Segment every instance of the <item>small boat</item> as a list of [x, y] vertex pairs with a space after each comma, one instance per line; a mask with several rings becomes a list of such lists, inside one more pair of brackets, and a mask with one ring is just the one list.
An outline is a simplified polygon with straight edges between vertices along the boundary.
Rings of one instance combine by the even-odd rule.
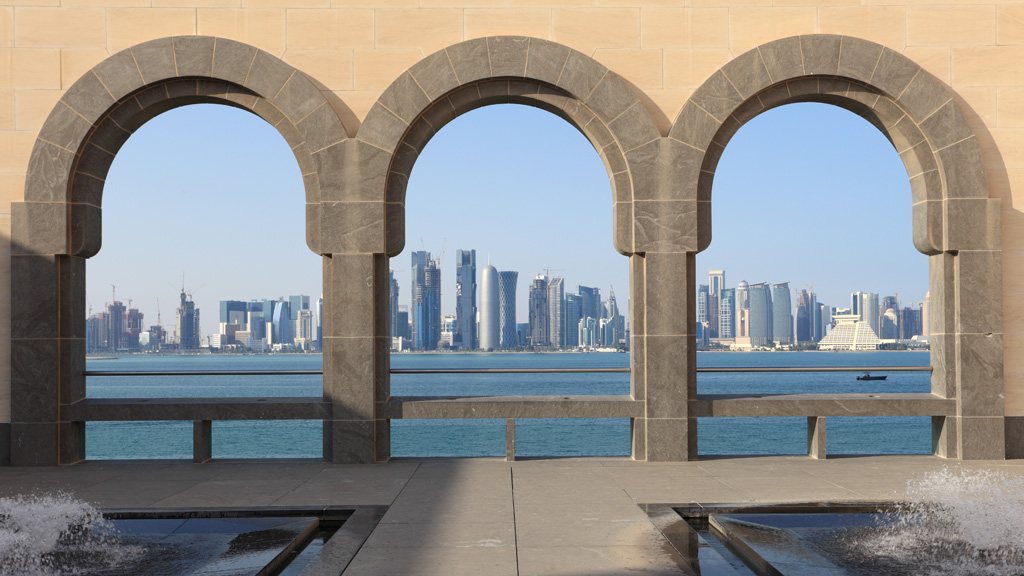
[[871, 376], [870, 373], [865, 372], [862, 376], [857, 376], [857, 381], [875, 381], [886, 380], [887, 376], [886, 375], [878, 376]]

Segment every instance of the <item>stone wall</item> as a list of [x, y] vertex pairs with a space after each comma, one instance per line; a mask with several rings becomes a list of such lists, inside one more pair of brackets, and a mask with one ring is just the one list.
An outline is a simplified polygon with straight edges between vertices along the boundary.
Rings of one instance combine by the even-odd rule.
[[[937, 89], [926, 85], [925, 96], [948, 88], [981, 153], [988, 196], [1002, 202], [962, 203], [954, 210], [923, 203], [921, 220], [977, 222], [969, 236], [1001, 236], [1001, 244], [963, 244], [960, 238], [915, 236], [916, 246], [932, 256], [932, 284], [961, 290], [955, 279], [983, 257], [952, 260], [961, 251], [989, 250], [1002, 265], [1002, 326], [960, 327], [951, 311], [941, 333], [970, 333], [982, 339], [977, 349], [989, 349], [1001, 333], [1004, 364], [994, 373], [986, 351], [978, 361], [985, 378], [1003, 379], [1006, 416], [1024, 417], [1024, 328], [1017, 322], [1024, 307], [1024, 211], [1014, 202], [1024, 189], [1024, 3], [913, 5], [853, 0], [715, 1], [693, 0], [685, 7], [661, 0], [429, 0], [377, 2], [366, 0], [117, 0], [8, 0], [0, 8], [0, 234], [11, 237], [11, 202], [36, 201], [25, 194], [29, 159], [45, 121], [69, 88], [97, 65], [126, 48], [163, 37], [201, 35], [235, 40], [260, 49], [304, 73], [340, 120], [353, 155], [361, 154], [358, 142], [371, 139], [359, 129], [409, 68], [429, 66], [426, 57], [466, 40], [499, 35], [527, 36], [575, 49], [623, 78], [641, 103], [651, 128], [661, 138], [656, 157], [679, 159], [669, 148], [676, 141], [693, 145], [680, 119], [693, 117], [686, 105], [700, 88], [713, 91], [717, 72], [729, 63], [737, 73], [724, 75], [738, 94], [737, 106], [780, 79], [771, 77], [773, 57], [760, 53], [768, 73], [768, 85], [743, 87], [736, 84], [747, 75], [739, 58], [752, 49], [792, 35], [836, 34], [877, 43], [919, 65], [939, 82]], [[0, 423], [11, 422], [11, 331], [0, 329]], [[616, 246], [625, 254], [659, 253], [657, 239], [642, 247], [632, 214], [627, 238], [620, 225], [615, 232]], [[634, 284], [643, 285], [649, 266], [669, 265], [692, 278], [691, 262], [660, 256], [632, 264]], [[960, 182], [946, 171], [935, 186], [955, 190], [945, 197], [915, 196], [915, 203], [977, 195], [975, 189], [961, 195]], [[11, 295], [10, 242], [1, 242], [0, 293]], [[963, 370], [942, 376], [943, 393], [970, 387], [971, 372]], [[943, 101], [925, 99], [914, 122], [922, 125], [940, 111]], [[601, 131], [564, 112], [604, 152]], [[310, 235], [310, 247], [327, 254], [347, 251], [315, 244], [325, 236], [317, 230]], [[1, 297], [0, 322], [11, 323], [11, 298]], [[979, 294], [967, 286], [963, 306], [975, 304], [965, 297], [999, 300], [999, 294]], [[911, 78], [890, 99], [915, 98]], [[586, 101], [589, 95], [570, 85], [560, 97]], [[972, 344], [954, 338], [943, 346], [951, 355]], [[650, 203], [682, 200], [657, 197], [660, 183], [652, 181]], [[688, 251], [703, 248], [694, 237], [673, 247]], [[730, 134], [713, 133], [703, 145], [726, 143]], [[379, 272], [379, 261], [345, 263]], [[626, 160], [642, 162], [636, 150], [622, 149]], [[826, 101], [828, 88], [815, 87], [816, 100]], [[315, 189], [326, 194], [332, 183], [320, 179]], [[541, 97], [538, 106], [568, 110]], [[396, 136], [384, 134], [392, 140], [374, 146], [399, 146]], [[75, 218], [66, 218], [69, 243]], [[391, 244], [370, 252], [398, 252]], [[977, 264], [998, 272], [998, 262]], [[701, 219], [700, 196], [693, 217]], [[88, 257], [88, 246], [78, 246], [79, 254]], [[0, 444], [9, 428], [0, 425]], [[914, 159], [903, 158], [910, 173]], [[891, 127], [880, 113], [880, 127]], [[226, 96], [209, 93], [210, 102]], [[289, 118], [296, 127], [303, 118]], [[1024, 429], [1014, 420], [1013, 431]]]

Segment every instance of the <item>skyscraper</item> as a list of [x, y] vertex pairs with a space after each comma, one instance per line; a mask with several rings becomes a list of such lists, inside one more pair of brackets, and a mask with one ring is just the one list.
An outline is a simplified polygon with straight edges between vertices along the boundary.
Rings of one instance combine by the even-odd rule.
[[179, 341], [179, 350], [185, 350], [198, 349], [200, 346], [200, 335], [199, 312], [192, 300], [191, 295], [187, 295], [183, 288], [180, 294], [180, 304], [177, 310], [177, 330]]
[[549, 346], [549, 318], [547, 284], [547, 277], [539, 273], [534, 279], [529, 292], [529, 311], [530, 341], [533, 346]]
[[581, 318], [581, 310], [582, 298], [577, 294], [567, 294], [565, 298], [565, 311], [564, 315], [565, 321], [565, 347], [574, 348], [580, 346], [579, 335], [579, 326]]
[[497, 270], [489, 263], [482, 269], [481, 280], [480, 325], [479, 348], [485, 350], [500, 348], [500, 319], [499, 278]]
[[708, 285], [699, 285], [697, 292], [696, 311], [696, 318], [697, 322], [707, 325], [709, 318], [709, 289]]
[[745, 280], [740, 282], [735, 290], [735, 310], [744, 310], [749, 309], [748, 299], [749, 285]]
[[423, 349], [435, 349], [440, 339], [441, 327], [441, 272], [438, 262], [432, 259], [429, 252], [412, 252], [412, 272], [414, 281], [413, 290], [413, 306], [411, 310], [413, 317], [413, 347]]
[[735, 295], [736, 289], [725, 288], [720, 291], [719, 298], [718, 314], [719, 318], [719, 338], [724, 339], [733, 339], [736, 337], [735, 324]]
[[578, 285], [577, 293], [581, 296], [581, 318], [593, 318], [599, 321], [602, 315], [600, 292], [598, 288], [595, 288]]
[[798, 344], [811, 342], [813, 333], [813, 312], [811, 308], [810, 298], [806, 290], [801, 290], [797, 296], [796, 333], [796, 340]]
[[748, 332], [752, 346], [770, 346], [773, 338], [773, 305], [770, 287], [766, 282], [749, 285], [748, 293], [749, 317]]
[[793, 310], [788, 281], [774, 285], [773, 298], [773, 325], [772, 332], [774, 341], [778, 344], [786, 345], [793, 344]]
[[394, 270], [390, 268], [389, 273], [389, 337], [399, 337], [398, 323], [398, 318], [399, 294], [400, 290], [398, 281], [394, 278]]
[[725, 288], [725, 270], [713, 270], [709, 272], [709, 296], [718, 296], [721, 290]]
[[473, 350], [478, 347], [476, 329], [477, 306], [476, 301], [476, 250], [457, 250], [456, 255], [456, 321], [455, 332], [453, 336], [453, 347]]
[[549, 279], [548, 286], [547, 302], [549, 319], [548, 317], [549, 334], [548, 339], [551, 346], [556, 349], [564, 348], [567, 344], [566, 325], [566, 309], [564, 289], [564, 280], [560, 276]]
[[608, 347], [618, 347], [620, 343], [624, 341], [625, 337], [625, 322], [619, 311], [613, 289], [610, 288], [608, 300], [605, 303], [605, 317], [608, 321], [609, 330], [604, 340], [604, 345]]
[[921, 335], [926, 338], [930, 335], [930, 291], [926, 293], [925, 299], [920, 303], [921, 317]]
[[879, 334], [879, 323], [880, 317], [878, 293], [860, 293], [860, 301], [858, 310], [862, 320], [868, 323], [874, 333], [877, 335]]
[[518, 339], [516, 323], [516, 292], [518, 271], [499, 271], [498, 275], [499, 301], [499, 319], [500, 347], [504, 349], [515, 348], [518, 344]]

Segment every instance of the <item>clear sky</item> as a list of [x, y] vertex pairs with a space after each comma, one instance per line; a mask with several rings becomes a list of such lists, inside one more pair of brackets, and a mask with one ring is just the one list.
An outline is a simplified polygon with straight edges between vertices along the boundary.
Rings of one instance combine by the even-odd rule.
[[[111, 300], [111, 285], [117, 285], [117, 298], [143, 310], [146, 325], [155, 324], [158, 297], [164, 326], [172, 329], [182, 278], [200, 308], [203, 335], [217, 332], [218, 300], [275, 298], [301, 293], [316, 299], [322, 291], [321, 260], [304, 245], [304, 195], [298, 166], [281, 135], [255, 115], [225, 106], [195, 105], [169, 111], [146, 124], [122, 147], [108, 175], [103, 208], [103, 250], [87, 264], [87, 298], [95, 313]], [[852, 291], [899, 293], [905, 303], [922, 299], [927, 288], [927, 259], [910, 244], [910, 188], [900, 159], [879, 131], [859, 117], [827, 105], [801, 104], [776, 109], [754, 119], [732, 139], [720, 164], [714, 185], [714, 242], [698, 259], [697, 283], [706, 283], [707, 269], [725, 269], [730, 288], [741, 280], [813, 284], [821, 302], [845, 307]], [[528, 285], [545, 267], [566, 279], [567, 293], [580, 284], [600, 287], [604, 298], [612, 285], [624, 313], [628, 296], [628, 261], [612, 248], [610, 187], [604, 167], [589, 142], [570, 125], [552, 114], [523, 106], [503, 105], [477, 109], [448, 124], [427, 146], [415, 165], [407, 192], [407, 249], [390, 263], [401, 285], [400, 304], [409, 305], [410, 251], [425, 249], [437, 257], [444, 247], [442, 313], [454, 313], [454, 258], [457, 249], [477, 249], [478, 271], [490, 259], [499, 270], [519, 270], [518, 321], [526, 322]]]

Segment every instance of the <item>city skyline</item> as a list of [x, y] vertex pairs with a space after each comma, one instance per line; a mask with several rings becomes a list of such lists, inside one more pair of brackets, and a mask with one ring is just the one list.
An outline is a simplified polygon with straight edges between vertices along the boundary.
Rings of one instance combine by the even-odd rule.
[[[155, 319], [158, 297], [165, 315], [176, 300], [183, 277], [199, 308], [210, 309], [223, 295], [244, 300], [296, 293], [319, 295], [322, 291], [322, 259], [307, 249], [301, 173], [284, 140], [272, 127], [253, 115], [225, 107], [197, 105], [172, 110], [143, 125], [119, 152], [108, 175], [103, 198], [104, 247], [87, 265], [88, 305], [98, 311], [109, 301], [111, 283], [150, 319]], [[714, 240], [697, 258], [698, 271], [715, 267], [745, 271], [748, 281], [771, 276], [800, 287], [812, 283], [821, 301], [838, 302], [846, 285], [883, 295], [904, 290], [919, 300], [927, 289], [927, 259], [911, 247], [909, 185], [898, 155], [876, 129], [854, 114], [824, 105], [804, 104], [780, 107], [756, 118], [742, 128], [727, 146], [714, 180]], [[570, 286], [581, 284], [616, 290], [623, 313], [627, 313], [628, 261], [611, 247], [611, 196], [606, 170], [590, 144], [573, 127], [547, 112], [520, 106], [490, 106], [459, 117], [433, 137], [415, 166], [408, 189], [406, 251], [392, 262], [402, 293], [408, 295], [408, 252], [423, 247], [439, 254], [446, 245], [442, 284], [451, 285], [455, 249], [477, 247], [478, 264], [493, 261], [499, 269], [518, 270], [525, 278], [550, 267]], [[454, 313], [454, 289], [442, 290], [442, 311]], [[203, 335], [216, 332], [215, 318], [201, 317]], [[528, 291], [519, 289], [517, 309], [528, 310]], [[844, 241], [856, 233], [857, 244]]]

